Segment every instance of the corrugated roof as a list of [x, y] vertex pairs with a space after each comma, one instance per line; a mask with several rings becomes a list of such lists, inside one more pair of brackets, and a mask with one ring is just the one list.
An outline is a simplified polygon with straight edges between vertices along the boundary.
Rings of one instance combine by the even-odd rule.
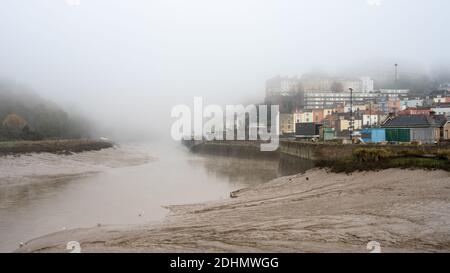
[[445, 125], [448, 120], [446, 116], [444, 115], [435, 115], [433, 116], [434, 120], [439, 127], [441, 127]]
[[404, 116], [399, 116], [389, 119], [384, 123], [382, 127], [432, 127], [436, 127], [438, 126], [433, 118], [429, 116], [425, 115], [402, 115]]

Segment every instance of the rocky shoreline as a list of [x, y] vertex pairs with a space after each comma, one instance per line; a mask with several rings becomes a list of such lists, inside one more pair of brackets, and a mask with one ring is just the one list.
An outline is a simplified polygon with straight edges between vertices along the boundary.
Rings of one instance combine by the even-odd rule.
[[303, 174], [275, 179], [265, 184], [235, 192], [230, 199], [219, 201], [189, 205], [168, 206], [171, 212], [169, 217], [162, 224], [126, 227], [110, 226], [99, 226], [91, 228], [62, 231], [32, 240], [23, 245], [17, 252], [68, 252], [66, 246], [69, 241], [79, 241], [82, 252], [369, 252], [366, 247], [368, 242], [377, 241], [381, 246], [383, 252], [450, 252], [450, 173], [445, 171], [410, 170], [390, 169], [377, 172], [330, 173], [323, 169], [313, 169]]

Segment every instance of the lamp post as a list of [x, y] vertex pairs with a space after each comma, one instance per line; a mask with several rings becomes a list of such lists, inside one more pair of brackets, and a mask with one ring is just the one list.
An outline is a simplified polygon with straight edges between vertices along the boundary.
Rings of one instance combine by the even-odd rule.
[[397, 88], [398, 73], [398, 65], [399, 64], [395, 63], [395, 84], [394, 82], [395, 88], [395, 93], [397, 93], [398, 87]]
[[350, 122], [349, 127], [350, 139], [352, 142], [353, 138], [354, 125], [353, 116], [353, 88], [349, 88], [350, 94]]

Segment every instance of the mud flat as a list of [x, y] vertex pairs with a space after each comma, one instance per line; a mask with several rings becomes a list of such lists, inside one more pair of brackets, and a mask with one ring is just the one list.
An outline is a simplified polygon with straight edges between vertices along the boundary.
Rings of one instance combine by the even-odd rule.
[[313, 169], [303, 174], [279, 178], [262, 185], [234, 192], [231, 199], [220, 201], [189, 205], [169, 206], [171, 213], [163, 224], [126, 227], [105, 226], [57, 232], [28, 242], [17, 252], [67, 252], [66, 248], [67, 242], [75, 240], [81, 244], [82, 252], [266, 252], [368, 252], [366, 246], [369, 241], [379, 241], [382, 252], [450, 252], [450, 173], [445, 171], [408, 170], [390, 169], [377, 172], [356, 172], [349, 175], [342, 173], [330, 173], [322, 169]]
[[110, 148], [106, 148], [99, 150], [93, 150], [75, 153], [56, 154], [48, 152], [32, 153], [24, 153], [0, 156], [0, 186], [25, 184], [52, 180], [65, 180], [71, 178], [90, 175], [106, 171], [109, 169], [123, 167], [140, 165], [156, 159], [132, 147], [126, 146], [115, 146]]

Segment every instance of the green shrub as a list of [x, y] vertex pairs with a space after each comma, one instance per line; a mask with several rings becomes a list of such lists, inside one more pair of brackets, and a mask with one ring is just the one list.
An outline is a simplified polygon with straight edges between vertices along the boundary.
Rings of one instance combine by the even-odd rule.
[[[450, 149], [446, 149], [444, 150], [438, 150], [437, 154], [436, 154], [439, 159], [445, 159], [449, 161], [450, 161]], [[450, 165], [450, 162], [449, 163]]]

